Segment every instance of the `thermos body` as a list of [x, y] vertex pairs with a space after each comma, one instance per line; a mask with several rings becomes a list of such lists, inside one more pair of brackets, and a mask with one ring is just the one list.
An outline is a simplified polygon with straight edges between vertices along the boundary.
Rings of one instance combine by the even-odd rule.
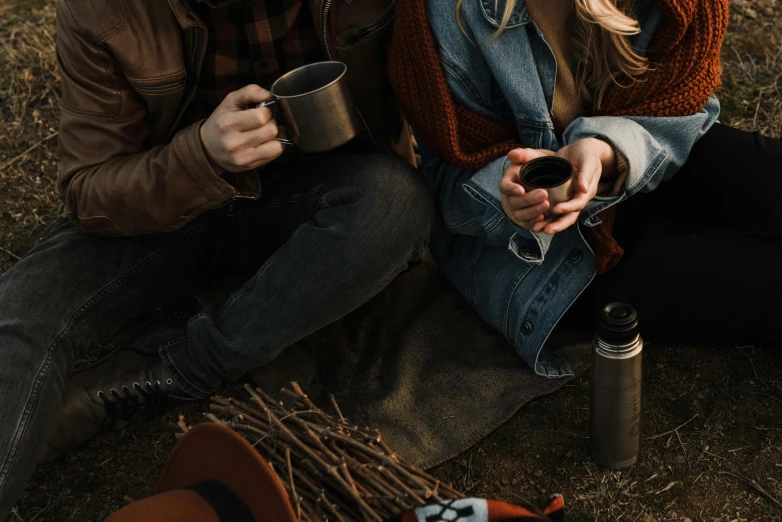
[[606, 345], [596, 336], [593, 343], [592, 359], [591, 435], [593, 459], [598, 465], [611, 469], [623, 469], [633, 465], [637, 461], [640, 446], [642, 375], [642, 353], [643, 343], [640, 337], [630, 347], [624, 347], [627, 351], [617, 352], [615, 346]]
[[611, 303], [604, 308], [598, 322], [598, 327], [593, 341], [591, 379], [592, 390], [591, 401], [591, 437], [592, 455], [595, 463], [605, 468], [617, 470], [630, 467], [637, 461], [640, 447], [642, 380], [642, 360], [643, 342], [639, 333], [637, 312], [630, 306], [620, 303]]

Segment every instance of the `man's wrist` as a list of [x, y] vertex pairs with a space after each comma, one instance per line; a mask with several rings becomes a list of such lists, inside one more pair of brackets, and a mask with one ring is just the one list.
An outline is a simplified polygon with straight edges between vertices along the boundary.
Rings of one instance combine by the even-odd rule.
[[199, 138], [202, 152], [212, 170], [216, 176], [221, 176], [227, 171], [216, 163], [210, 155], [205, 145], [203, 133], [204, 125], [207, 120], [203, 120], [199, 128]]

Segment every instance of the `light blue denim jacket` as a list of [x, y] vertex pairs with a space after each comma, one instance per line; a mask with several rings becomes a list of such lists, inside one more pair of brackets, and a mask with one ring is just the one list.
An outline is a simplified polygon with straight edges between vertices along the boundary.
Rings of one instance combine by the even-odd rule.
[[[585, 227], [599, 224], [597, 213], [641, 191], [651, 191], [678, 171], [695, 143], [717, 119], [720, 104], [714, 96], [699, 113], [683, 117], [579, 117], [566, 128], [560, 142], [555, 133], [551, 115], [557, 66], [554, 54], [536, 24], [529, 17], [526, 0], [518, 0], [506, 30], [493, 38], [505, 8], [505, 0], [464, 0], [462, 15], [463, 33], [455, 21], [456, 0], [428, 0], [428, 15], [453, 100], [473, 111], [515, 123], [522, 143], [529, 147], [556, 150], [579, 139], [596, 136], [607, 140], [628, 159], [629, 171], [623, 191], [616, 197], [596, 196], [578, 218]], [[523, 359], [540, 375], [554, 377], [572, 374], [569, 364], [542, 348], [554, 326], [595, 275], [595, 257], [576, 225], [556, 235], [535, 234], [514, 224], [502, 211], [498, 184], [508, 160], [500, 158], [475, 171], [457, 168], [440, 160], [422, 145], [423, 170], [439, 204], [441, 222], [432, 238], [431, 251], [447, 277], [483, 317], [509, 339]], [[643, 29], [631, 42], [640, 54], [645, 54], [662, 15], [654, 0], [636, 1], [634, 14]]]

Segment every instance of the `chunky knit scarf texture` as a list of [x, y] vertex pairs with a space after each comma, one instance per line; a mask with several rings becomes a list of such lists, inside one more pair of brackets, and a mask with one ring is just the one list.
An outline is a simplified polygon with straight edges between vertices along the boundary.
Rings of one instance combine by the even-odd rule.
[[[426, 0], [398, 0], [396, 20], [389, 59], [389, 73], [400, 106], [419, 140], [446, 162], [460, 168], [477, 169], [517, 147], [522, 147], [515, 130], [506, 124], [472, 112], [452, 100], [438, 56], [435, 42], [427, 19]], [[691, 115], [702, 109], [713, 92], [719, 88], [721, 71], [720, 50], [728, 21], [728, 0], [657, 0], [664, 15], [647, 55], [651, 66], [646, 78], [627, 87], [609, 89], [596, 116], [641, 116], [664, 117]], [[616, 206], [600, 213], [601, 224], [593, 228], [584, 227], [584, 235], [597, 256], [597, 273], [603, 273], [617, 264], [624, 252], [612, 236]]]

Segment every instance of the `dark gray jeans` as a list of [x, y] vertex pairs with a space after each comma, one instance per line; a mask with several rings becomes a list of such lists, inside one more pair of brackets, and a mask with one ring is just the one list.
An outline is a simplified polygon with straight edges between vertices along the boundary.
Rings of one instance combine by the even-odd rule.
[[285, 347], [345, 315], [371, 298], [420, 255], [429, 237], [432, 215], [431, 198], [416, 171], [398, 159], [376, 155], [320, 155], [307, 158], [265, 180], [262, 201], [238, 200], [203, 215], [177, 232], [129, 238], [102, 238], [84, 234], [67, 221], [59, 221], [45, 238], [0, 278], [0, 520], [4, 520], [32, 473], [42, 451], [49, 423], [61, 403], [67, 377], [83, 352], [140, 314], [189, 297], [220, 274], [243, 270], [253, 274], [240, 289], [221, 302], [215, 302], [190, 320], [187, 328], [159, 348], [177, 384], [196, 397], [211, 393], [224, 381], [238, 378], [250, 369], [271, 361]]

